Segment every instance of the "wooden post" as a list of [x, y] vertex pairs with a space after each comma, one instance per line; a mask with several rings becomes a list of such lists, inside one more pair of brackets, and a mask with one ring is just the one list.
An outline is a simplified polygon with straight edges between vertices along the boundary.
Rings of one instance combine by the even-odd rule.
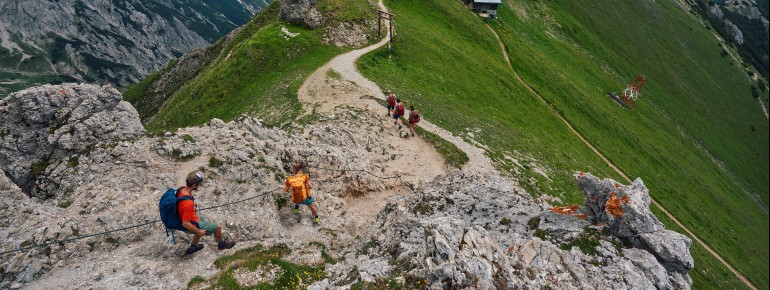
[[380, 36], [381, 26], [381, 20], [385, 19], [389, 21], [389, 28], [388, 26], [389, 32], [389, 41], [392, 42], [392, 20], [394, 15], [385, 11], [377, 10], [378, 14], [378, 37]]

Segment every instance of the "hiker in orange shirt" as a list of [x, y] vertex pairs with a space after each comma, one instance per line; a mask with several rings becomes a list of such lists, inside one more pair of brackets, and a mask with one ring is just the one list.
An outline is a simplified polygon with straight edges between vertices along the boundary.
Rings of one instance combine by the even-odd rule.
[[[186, 250], [186, 254], [192, 254], [204, 248], [204, 245], [198, 243], [202, 236], [214, 234], [215, 239], [218, 243], [218, 250], [231, 249], [237, 243], [224, 240], [222, 236], [221, 228], [215, 223], [211, 223], [199, 218], [196, 213], [194, 199], [179, 201], [177, 205], [177, 211], [183, 226], [188, 233], [194, 234], [190, 247]], [[186, 187], [182, 187], [177, 193], [177, 198], [184, 196], [192, 196], [193, 191], [198, 190], [203, 182], [203, 174], [199, 171], [188, 175], [186, 179]]]
[[310, 190], [312, 186], [308, 175], [303, 173], [302, 170], [305, 166], [304, 164], [297, 162], [292, 165], [293, 174], [286, 179], [284, 191], [288, 193], [291, 189], [292, 197], [292, 201], [294, 204], [294, 213], [299, 215], [299, 204], [307, 205], [310, 209], [314, 218], [312, 222], [316, 224], [320, 222], [315, 205], [313, 204], [314, 200], [310, 194]]

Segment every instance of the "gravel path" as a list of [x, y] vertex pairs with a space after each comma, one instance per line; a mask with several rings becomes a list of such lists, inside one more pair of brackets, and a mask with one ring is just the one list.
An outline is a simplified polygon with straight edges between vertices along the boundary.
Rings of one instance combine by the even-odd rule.
[[[305, 103], [306, 115], [315, 110], [316, 113], [327, 112], [340, 105], [345, 105], [361, 107], [377, 113], [385, 113], [385, 108], [380, 105], [373, 98], [385, 100], [384, 90], [375, 83], [367, 79], [357, 71], [355, 63], [359, 57], [385, 45], [390, 40], [387, 36], [379, 42], [370, 46], [345, 53], [336, 57], [314, 72], [299, 89], [298, 96], [301, 102]], [[476, 173], [483, 174], [494, 172], [495, 168], [483, 149], [475, 146], [448, 131], [433, 124], [427, 120], [430, 116], [424, 117], [417, 126], [435, 134], [452, 143], [468, 155], [469, 161], [463, 166], [462, 171], [469, 173]], [[330, 78], [327, 73], [331, 69], [341, 75], [341, 79], [337, 80]], [[410, 148], [399, 148], [403, 146], [402, 142], [397, 142], [394, 146], [401, 149], [408, 150]], [[378, 5], [381, 10], [388, 11], [380, 1]], [[393, 91], [398, 92], [398, 88], [393, 88]]]

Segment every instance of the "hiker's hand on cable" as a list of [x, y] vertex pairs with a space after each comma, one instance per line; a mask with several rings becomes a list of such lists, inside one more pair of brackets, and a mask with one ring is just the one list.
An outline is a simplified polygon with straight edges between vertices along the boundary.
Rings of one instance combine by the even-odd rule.
[[199, 229], [197, 233], [197, 235], [202, 236], [204, 236], [206, 233], [207, 232], [203, 229]]

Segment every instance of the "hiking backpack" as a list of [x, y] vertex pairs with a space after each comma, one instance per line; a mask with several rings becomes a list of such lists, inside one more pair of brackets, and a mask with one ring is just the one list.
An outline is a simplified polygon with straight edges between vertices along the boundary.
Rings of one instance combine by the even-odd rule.
[[396, 106], [396, 110], [395, 110], [397, 115], [403, 116], [404, 112], [404, 107], [402, 103], [400, 103]]
[[420, 119], [420, 116], [418, 111], [416, 110], [414, 110], [410, 115], [409, 121], [410, 123], [415, 124], [419, 123]]
[[185, 195], [177, 198], [177, 194], [181, 188], [181, 186], [179, 189], [169, 188], [162, 196], [159, 203], [159, 208], [161, 220], [166, 228], [166, 234], [168, 238], [169, 230], [171, 230], [172, 239], [174, 244], [176, 244], [174, 233], [175, 229], [182, 231], [186, 230], [183, 226], [177, 210], [178, 203], [184, 200], [195, 200], [192, 196]]
[[392, 95], [388, 95], [386, 99], [389, 106], [395, 106], [396, 102], [396, 98], [395, 95], [391, 94]]
[[288, 177], [287, 182], [291, 189], [292, 195], [292, 202], [297, 203], [305, 201], [308, 197], [308, 194], [306, 186], [306, 175], [293, 175]]

